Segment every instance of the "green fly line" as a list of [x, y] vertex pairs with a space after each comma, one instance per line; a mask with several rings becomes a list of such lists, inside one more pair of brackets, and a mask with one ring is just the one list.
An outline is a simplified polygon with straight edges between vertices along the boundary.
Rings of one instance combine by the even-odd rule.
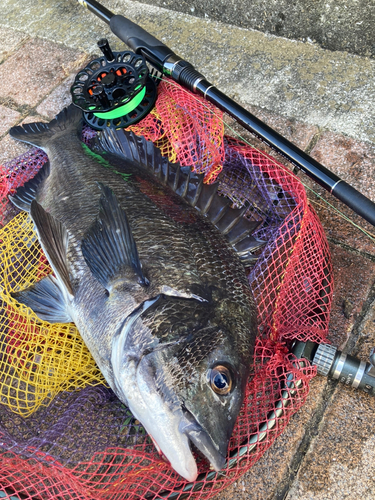
[[[91, 150], [85, 143], [81, 142], [82, 147], [85, 153], [93, 158], [99, 163], [106, 168], [110, 169], [111, 170], [115, 173], [119, 175], [126, 181], [128, 181], [131, 175], [123, 172], [120, 172], [113, 167], [103, 156]], [[105, 152], [102, 153], [105, 154]]]

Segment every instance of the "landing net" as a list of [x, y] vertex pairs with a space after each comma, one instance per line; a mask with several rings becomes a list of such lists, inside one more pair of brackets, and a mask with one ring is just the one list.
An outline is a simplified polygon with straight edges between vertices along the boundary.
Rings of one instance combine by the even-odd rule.
[[[0, 250], [1, 254], [0, 365], [0, 497], [11, 498], [15, 494], [23, 499], [106, 500], [173, 498], [209, 498], [236, 480], [256, 462], [284, 429], [292, 415], [304, 404], [315, 369], [288, 353], [293, 339], [323, 342], [327, 333], [332, 291], [331, 264], [327, 242], [317, 216], [307, 201], [305, 191], [297, 177], [270, 156], [234, 138], [224, 135], [223, 118], [220, 110], [165, 79], [159, 86], [159, 94], [154, 110], [141, 122], [131, 127], [134, 132], [154, 142], [170, 160], [193, 166], [196, 171], [205, 173], [206, 182], [220, 181], [220, 194], [231, 199], [235, 207], [248, 206], [248, 219], [262, 221], [254, 235], [268, 242], [254, 267], [248, 270], [250, 284], [258, 307], [259, 330], [254, 359], [254, 373], [248, 383], [246, 398], [230, 442], [227, 468], [218, 475], [211, 471], [205, 459], [197, 455], [199, 477], [196, 483], [187, 484], [158, 453], [141, 425], [109, 389], [73, 324], [50, 324], [38, 319], [31, 310], [16, 303], [10, 294], [31, 285], [51, 272], [26, 213], [17, 211], [8, 201], [7, 196], [33, 176], [47, 160], [46, 155], [36, 148], [3, 166], [0, 173]], [[83, 131], [83, 139], [87, 141], [95, 133], [88, 128]], [[287, 396], [288, 404], [281, 414], [276, 411]]]

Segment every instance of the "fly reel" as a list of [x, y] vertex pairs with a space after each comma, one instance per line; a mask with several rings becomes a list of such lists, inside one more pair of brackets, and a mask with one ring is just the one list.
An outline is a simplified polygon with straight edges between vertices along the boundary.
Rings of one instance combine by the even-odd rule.
[[149, 71], [144, 58], [130, 51], [112, 52], [107, 40], [102, 38], [97, 44], [103, 53], [103, 56], [93, 60], [77, 74], [71, 89], [73, 103], [83, 110], [84, 119], [89, 126], [96, 130], [101, 130], [108, 127], [113, 128], [125, 128], [142, 119], [153, 108], [157, 95], [156, 81], [149, 75]]

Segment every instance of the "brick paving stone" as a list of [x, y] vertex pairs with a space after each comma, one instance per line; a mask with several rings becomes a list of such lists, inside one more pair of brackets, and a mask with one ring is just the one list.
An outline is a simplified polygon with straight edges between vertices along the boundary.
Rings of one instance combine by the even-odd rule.
[[327, 131], [321, 137], [311, 152], [311, 156], [324, 165], [354, 187], [364, 193], [364, 194], [375, 202], [375, 185], [374, 181], [375, 161], [375, 145], [370, 143], [359, 142], [343, 135], [340, 135]]
[[306, 456], [298, 475], [297, 479], [286, 497], [287, 500], [370, 500], [374, 499], [375, 481], [375, 473], [374, 450], [375, 444], [373, 398], [362, 392], [339, 387], [329, 407], [326, 412], [317, 437]]
[[351, 331], [359, 315], [368, 296], [372, 286], [375, 281], [375, 263], [358, 254], [353, 252], [349, 252], [337, 245], [330, 245], [333, 266], [334, 284], [334, 293], [328, 339], [334, 345], [343, 348], [348, 340]]
[[4, 106], [0, 106], [0, 136], [2, 135], [12, 126], [19, 120], [21, 115], [18, 112]]
[[357, 343], [355, 347], [355, 355], [366, 361], [368, 361], [372, 348], [375, 347], [375, 303], [373, 303], [370, 308], [360, 325], [359, 330], [358, 339]]
[[[369, 198], [375, 201], [375, 145], [363, 142], [357, 142], [347, 137], [329, 132], [325, 132], [321, 137], [311, 152], [313, 157]], [[318, 206], [323, 203], [312, 194], [308, 193], [326, 230], [328, 237], [364, 252], [375, 255], [375, 244], [358, 229], [338, 216], [329, 206]], [[310, 181], [306, 181], [307, 185], [312, 188], [356, 223], [371, 233], [375, 233], [373, 226], [364, 220], [326, 191]]]
[[[73, 82], [76, 75], [76, 71], [72, 74], [48, 96], [36, 109], [39, 114], [44, 116], [49, 119], [53, 119], [63, 108], [71, 104], [72, 100], [70, 92], [70, 88]], [[85, 62], [80, 66], [84, 67]]]
[[82, 53], [45, 40], [33, 39], [27, 43], [27, 50], [21, 48], [4, 62], [0, 68], [2, 83], [0, 87], [0, 98], [6, 99], [9, 98], [19, 106], [23, 105], [35, 106], [46, 95], [75, 69], [79, 67], [86, 56]]
[[0, 47], [0, 64], [14, 52], [24, 43], [28, 36], [27, 34], [17, 30], [1, 26], [0, 27], [0, 38], [1, 42]]
[[[33, 146], [14, 139], [8, 134], [0, 141], [0, 165], [6, 162], [16, 158], [20, 156], [33, 147]], [[23, 120], [18, 124], [21, 125], [27, 123], [31, 123], [35, 122], [46, 121], [43, 117], [36, 115], [29, 115]]]
[[4, 164], [4, 163], [13, 159], [25, 153], [31, 146], [21, 142], [13, 140], [8, 134], [0, 142], [0, 165]]
[[71, 96], [69, 90], [74, 80], [75, 74], [72, 74], [60, 85], [38, 106], [36, 110], [39, 114], [44, 116], [48, 118], [49, 120], [54, 118], [64, 107], [68, 106], [71, 102]]
[[[374, 226], [367, 222], [348, 207], [339, 201], [333, 196], [325, 190], [308, 179], [303, 175], [301, 176], [306, 186], [310, 187], [324, 199], [318, 198], [312, 191], [307, 190], [308, 197], [317, 213], [326, 233], [327, 237], [336, 242], [353, 248], [359, 251], [364, 252], [375, 257], [375, 233]], [[352, 222], [347, 221], [339, 214], [335, 212], [335, 208], [339, 210], [345, 216]], [[363, 233], [360, 228], [368, 232], [370, 237]], [[334, 208], [326, 204], [327, 200]]]

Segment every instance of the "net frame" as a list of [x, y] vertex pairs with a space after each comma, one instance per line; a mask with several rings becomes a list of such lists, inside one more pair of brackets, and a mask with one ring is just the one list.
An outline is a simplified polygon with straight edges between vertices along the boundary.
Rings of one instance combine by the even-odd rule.
[[[224, 471], [218, 474], [209, 470], [207, 462], [200, 456], [196, 457], [200, 475], [194, 484], [184, 482], [157, 453], [141, 426], [105, 385], [100, 374], [85, 356], [85, 347], [72, 327], [46, 337], [51, 328], [39, 320], [30, 311], [15, 305], [9, 293], [26, 283], [31, 284], [51, 271], [32, 233], [30, 220], [22, 213], [15, 216], [16, 211], [7, 201], [7, 196], [34, 175], [47, 159], [41, 150], [34, 149], [0, 169], [1, 219], [4, 226], [0, 233], [3, 285], [1, 310], [6, 320], [1, 323], [2, 368], [5, 360], [13, 369], [11, 380], [26, 383], [21, 377], [27, 368], [36, 380], [35, 355], [47, 362], [43, 372], [50, 379], [51, 359], [63, 352], [62, 343], [75, 360], [85, 358], [87, 362], [73, 367], [71, 372], [55, 366], [52, 373], [61, 374], [61, 383], [50, 386], [36, 398], [20, 397], [13, 385], [4, 383], [10, 372], [1, 371], [1, 388], [8, 387], [7, 404], [0, 404], [0, 491], [9, 499], [12, 491], [25, 498], [77, 499], [174, 498], [209, 498], [236, 480], [258, 460], [285, 428], [290, 418], [304, 404], [315, 369], [288, 352], [292, 340], [322, 341], [326, 338], [332, 294], [332, 272], [327, 241], [316, 214], [308, 203], [304, 189], [298, 178], [272, 157], [232, 137], [225, 137], [222, 116], [219, 110], [168, 80], [162, 80], [154, 112], [129, 129], [153, 141], [170, 160], [193, 166], [197, 172], [205, 172], [205, 182], [212, 182], [220, 175], [220, 194], [229, 197], [235, 207], [248, 206], [247, 218], [262, 221], [255, 236], [268, 241], [255, 266], [249, 273], [249, 280], [258, 308], [260, 323], [254, 358], [254, 375], [248, 384], [246, 396], [229, 447], [232, 457]], [[126, 421], [126, 447], [120, 445], [125, 439], [96, 439], [96, 452], [83, 453], [79, 446], [65, 445], [63, 427], [76, 420], [74, 415], [85, 414], [89, 422], [90, 411], [99, 409], [107, 417], [111, 413], [113, 427], [119, 431]], [[54, 418], [54, 425], [39, 438], [37, 424]], [[82, 139], [88, 143], [95, 132], [85, 127]], [[20, 253], [28, 256], [26, 266], [19, 264], [14, 256]], [[58, 347], [51, 348], [52, 337], [59, 339]], [[73, 338], [78, 351], [66, 342]], [[8, 423], [17, 418], [19, 426]], [[14, 403], [26, 399], [28, 404]]]

